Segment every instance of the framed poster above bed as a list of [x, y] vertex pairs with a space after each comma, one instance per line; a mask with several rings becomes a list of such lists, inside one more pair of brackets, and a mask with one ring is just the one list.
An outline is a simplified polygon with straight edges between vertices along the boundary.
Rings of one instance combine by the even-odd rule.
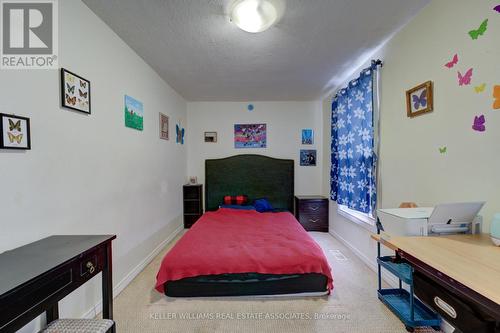
[[267, 148], [267, 124], [234, 124], [234, 140], [235, 148]]

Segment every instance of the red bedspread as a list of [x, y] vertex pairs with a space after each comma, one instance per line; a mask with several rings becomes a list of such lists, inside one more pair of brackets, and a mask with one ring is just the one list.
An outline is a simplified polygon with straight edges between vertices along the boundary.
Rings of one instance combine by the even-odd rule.
[[163, 260], [157, 276], [156, 290], [163, 293], [165, 282], [203, 275], [213, 275], [233, 273], [290, 274], [319, 273], [328, 277], [328, 290], [333, 289], [333, 281], [329, 266], [321, 248], [307, 233], [291, 214], [287, 212], [279, 213], [259, 213], [255, 211], [249, 211], [229, 209], [219, 209], [218, 211], [205, 213], [200, 219], [175, 245], [166, 255]]

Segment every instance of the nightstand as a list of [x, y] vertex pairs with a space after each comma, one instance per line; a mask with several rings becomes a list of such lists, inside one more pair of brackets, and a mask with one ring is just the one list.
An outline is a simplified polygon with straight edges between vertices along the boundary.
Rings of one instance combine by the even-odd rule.
[[183, 186], [183, 207], [184, 227], [189, 228], [202, 216], [203, 212], [203, 205], [202, 196], [203, 186], [200, 184], [190, 185], [192, 184], [187, 184]]
[[327, 197], [319, 196], [304, 195], [302, 196], [295, 196], [295, 216], [306, 231], [315, 231], [328, 232], [329, 222], [329, 201]]

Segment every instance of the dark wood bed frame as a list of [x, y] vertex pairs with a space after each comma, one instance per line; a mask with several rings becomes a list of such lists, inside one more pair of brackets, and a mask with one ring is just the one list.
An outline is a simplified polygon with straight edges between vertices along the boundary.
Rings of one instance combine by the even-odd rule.
[[294, 197], [294, 160], [286, 159], [278, 159], [256, 154], [243, 154], [220, 159], [209, 159], [205, 161], [205, 211], [212, 211], [217, 210], [222, 203], [224, 195], [248, 195], [250, 203], [257, 198], [267, 198], [276, 209], [288, 210], [293, 213]]

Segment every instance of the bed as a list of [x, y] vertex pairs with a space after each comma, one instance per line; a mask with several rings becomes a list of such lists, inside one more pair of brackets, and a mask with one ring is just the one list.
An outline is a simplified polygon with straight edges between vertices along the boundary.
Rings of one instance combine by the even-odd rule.
[[[251, 295], [325, 295], [333, 289], [333, 280], [328, 263], [321, 249], [297, 221], [293, 215], [294, 175], [294, 161], [279, 159], [258, 155], [237, 155], [229, 158], [206, 160], [205, 167], [205, 206], [207, 211], [164, 257], [157, 278], [156, 289], [160, 292], [172, 297], [246, 296]], [[239, 210], [219, 207], [224, 195], [235, 195], [246, 194], [251, 199], [267, 197], [277, 212], [258, 213], [254, 210]]]

